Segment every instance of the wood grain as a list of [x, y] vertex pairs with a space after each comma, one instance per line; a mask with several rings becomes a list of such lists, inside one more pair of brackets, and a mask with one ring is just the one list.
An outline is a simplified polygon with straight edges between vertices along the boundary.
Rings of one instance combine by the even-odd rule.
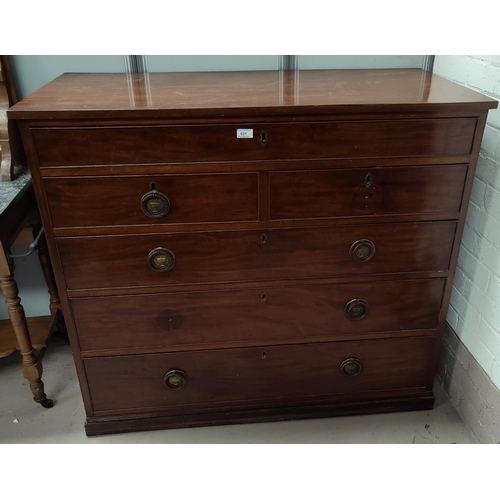
[[[44, 179], [44, 187], [48, 197], [50, 210], [54, 228], [71, 227], [138, 225], [161, 225], [209, 222], [231, 222], [257, 221], [259, 212], [258, 199], [258, 174], [254, 173], [240, 174], [182, 175], [142, 176], [79, 177], [48, 179]], [[170, 202], [170, 211], [164, 216], [157, 219], [146, 216], [141, 209], [141, 199], [152, 187], [167, 196]]]
[[[472, 118], [454, 119], [436, 119], [360, 121], [272, 123], [203, 125], [140, 126], [41, 128], [32, 128], [33, 139], [37, 148], [39, 167], [127, 164], [165, 164], [206, 162], [245, 161], [300, 159], [393, 157], [416, 157], [470, 154], [476, 119]], [[253, 129], [253, 139], [238, 139], [237, 129]], [[267, 134], [266, 142], [262, 144], [261, 137], [263, 133]]]
[[368, 215], [411, 214], [422, 214], [458, 212], [460, 208], [467, 169], [467, 165], [452, 165], [448, 166], [377, 168], [334, 170], [270, 172], [271, 219], [298, 219], [342, 217]]
[[[135, 408], [165, 408], [200, 404], [211, 405], [223, 403], [230, 406], [242, 406], [263, 400], [284, 402], [300, 398], [303, 402], [319, 397], [329, 396], [331, 400], [353, 399], [353, 395], [383, 388], [388, 391], [425, 387], [426, 377], [435, 340], [429, 337], [321, 344], [303, 344], [299, 346], [275, 346], [263, 348], [254, 348], [190, 352], [166, 354], [109, 357], [86, 359], [84, 363], [95, 409], [100, 410]], [[179, 369], [187, 374], [187, 385], [179, 390], [168, 389], [162, 377], [171, 369]], [[339, 364], [348, 357], [355, 357], [361, 360], [363, 368], [359, 376], [347, 377], [340, 372]]]
[[[262, 231], [229, 231], [143, 235], [139, 238], [133, 235], [101, 237], [65, 238], [56, 239], [68, 289], [73, 290], [82, 289], [205, 283], [322, 277], [429, 271], [446, 271], [449, 266], [449, 256], [456, 226], [455, 222], [434, 222], [430, 223], [375, 224], [354, 226], [338, 226]], [[149, 267], [147, 259], [149, 253], [158, 246], [172, 251], [176, 259], [174, 268], [167, 272], [156, 272]], [[372, 260], [362, 263], [354, 262], [349, 256], [349, 249], [355, 241], [367, 238], [375, 244], [376, 252]]]
[[280, 78], [280, 72], [272, 71], [177, 73], [150, 73], [151, 104], [139, 98], [144, 94], [144, 87], [131, 85], [125, 74], [65, 74], [28, 96], [9, 111], [11, 118], [33, 119], [48, 118], [124, 118], [129, 117], [143, 119], [150, 117], [198, 116], [219, 117], [243, 116], [319, 114], [323, 113], [392, 112], [452, 111], [457, 110], [496, 108], [496, 101], [471, 90], [419, 69], [382, 70], [336, 70], [300, 71], [298, 88], [290, 89], [295, 84], [296, 78]]
[[[175, 346], [219, 346], [231, 342], [244, 342], [248, 345], [272, 341], [286, 341], [343, 335], [352, 335], [436, 328], [445, 279], [380, 282], [352, 284], [326, 284], [311, 286], [265, 287], [248, 289], [166, 294], [152, 294], [95, 298], [73, 299], [70, 304], [76, 321], [82, 351], [95, 350], [103, 351], [124, 348], [147, 348], [160, 347], [166, 350]], [[370, 305], [366, 317], [359, 321], [352, 321], [345, 314], [345, 305], [354, 298], [364, 299]]]

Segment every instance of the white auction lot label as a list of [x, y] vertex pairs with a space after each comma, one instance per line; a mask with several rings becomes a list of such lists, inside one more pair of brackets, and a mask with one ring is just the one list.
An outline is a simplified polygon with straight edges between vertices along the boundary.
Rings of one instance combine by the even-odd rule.
[[253, 129], [237, 129], [237, 138], [253, 138]]

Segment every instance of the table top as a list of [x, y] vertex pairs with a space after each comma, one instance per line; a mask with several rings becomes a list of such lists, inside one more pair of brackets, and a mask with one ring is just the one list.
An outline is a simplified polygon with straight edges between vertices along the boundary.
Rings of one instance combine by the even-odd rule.
[[31, 176], [27, 167], [14, 168], [15, 179], [11, 181], [0, 182], [0, 215], [4, 213], [11, 203], [22, 193], [24, 188], [26, 188], [31, 181]]
[[242, 115], [285, 114], [336, 113], [376, 112], [472, 110], [496, 108], [498, 101], [420, 69], [379, 69], [375, 70], [326, 70], [215, 72], [124, 74], [64, 74], [19, 102], [8, 111], [9, 119], [129, 118], [158, 118], [216, 116], [224, 117]]

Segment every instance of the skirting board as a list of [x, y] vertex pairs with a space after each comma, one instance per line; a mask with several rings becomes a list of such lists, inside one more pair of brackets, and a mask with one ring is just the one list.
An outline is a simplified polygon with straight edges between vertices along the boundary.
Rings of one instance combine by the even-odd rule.
[[437, 377], [438, 381], [448, 395], [452, 403], [480, 443], [500, 443], [500, 391], [491, 381], [486, 373], [461, 341], [454, 330], [447, 323], [444, 334], [441, 359]]

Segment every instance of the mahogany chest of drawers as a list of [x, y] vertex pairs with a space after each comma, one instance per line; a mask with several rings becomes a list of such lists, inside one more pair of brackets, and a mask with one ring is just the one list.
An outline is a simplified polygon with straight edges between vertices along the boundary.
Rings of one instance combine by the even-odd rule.
[[19, 123], [49, 243], [87, 415], [87, 435], [125, 431], [431, 408], [433, 383], [467, 205], [488, 109], [496, 107], [495, 101], [420, 70], [357, 70], [353, 71], [306, 71], [296, 74], [274, 72], [153, 74], [148, 77], [111, 74], [65, 74], [12, 107], [8, 115]]

